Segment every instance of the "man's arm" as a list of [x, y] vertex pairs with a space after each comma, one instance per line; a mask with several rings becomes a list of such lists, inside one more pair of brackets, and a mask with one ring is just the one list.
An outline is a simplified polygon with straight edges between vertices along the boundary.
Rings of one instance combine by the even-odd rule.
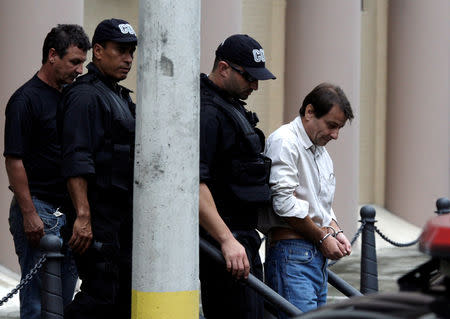
[[244, 277], [246, 280], [249, 274], [250, 268], [245, 249], [234, 237], [230, 230], [218, 213], [214, 200], [208, 186], [204, 183], [200, 183], [199, 192], [199, 220], [200, 224], [212, 237], [218, 241], [221, 247], [222, 253], [225, 259], [227, 270], [232, 272], [232, 275], [238, 278]]
[[91, 244], [93, 236], [92, 232], [90, 208], [87, 196], [87, 190], [88, 184], [85, 178], [81, 177], [73, 177], [68, 179], [67, 185], [70, 196], [77, 215], [73, 228], [73, 233], [69, 242], [70, 247], [77, 253], [82, 254], [88, 249]]
[[16, 199], [19, 205], [23, 218], [23, 224], [25, 235], [32, 246], [38, 246], [41, 238], [44, 236], [44, 225], [36, 210], [31, 198], [26, 171], [25, 170], [22, 159], [9, 156], [6, 156], [5, 163], [7, 173], [10, 185], [12, 188]]

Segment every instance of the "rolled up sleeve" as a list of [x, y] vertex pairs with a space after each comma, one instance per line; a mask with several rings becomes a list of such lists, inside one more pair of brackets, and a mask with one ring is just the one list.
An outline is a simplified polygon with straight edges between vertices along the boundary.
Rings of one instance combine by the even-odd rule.
[[90, 175], [95, 174], [95, 168], [93, 156], [94, 148], [94, 143], [93, 136], [95, 128], [93, 124], [93, 114], [95, 107], [93, 109], [92, 105], [95, 106], [90, 95], [78, 94], [73, 93], [67, 95], [63, 100], [63, 106], [64, 112], [63, 116], [62, 139], [62, 149], [63, 157], [62, 174], [65, 178]]
[[309, 203], [296, 197], [295, 190], [299, 186], [298, 171], [298, 160], [299, 152], [296, 150], [297, 146], [294, 142], [287, 138], [275, 137], [268, 141], [266, 145], [265, 155], [272, 159], [272, 165], [270, 179], [270, 184], [272, 193], [273, 207], [276, 214], [282, 217], [291, 217], [304, 218], [308, 215], [309, 207]]

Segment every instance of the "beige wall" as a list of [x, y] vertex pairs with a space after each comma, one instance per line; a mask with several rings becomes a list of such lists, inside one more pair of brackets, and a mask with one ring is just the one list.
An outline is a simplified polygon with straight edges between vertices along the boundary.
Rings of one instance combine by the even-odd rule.
[[386, 123], [387, 53], [387, 32], [388, 0], [378, 0], [376, 1], [365, 1], [361, 19], [362, 26], [361, 43], [361, 72], [360, 115], [360, 150], [359, 188], [360, 192], [359, 199], [360, 204], [370, 203], [384, 206], [385, 185]]
[[[92, 39], [95, 29], [99, 22], [105, 19], [114, 18], [119, 18], [128, 21], [132, 26], [137, 34], [139, 33], [138, 16], [138, 10], [139, 0], [133, 0], [121, 1], [119, 0], [88, 0], [84, 2], [84, 27], [90, 39]], [[134, 91], [136, 90], [137, 68], [137, 49], [136, 51], [133, 66], [126, 80], [120, 82], [120, 84]], [[88, 60], [86, 64], [91, 61], [92, 55], [90, 52], [88, 55]], [[132, 96], [133, 100], [137, 100], [135, 92]]]
[[201, 55], [200, 68], [201, 72], [208, 74], [212, 69], [215, 56], [215, 51], [220, 43], [232, 34], [241, 33], [242, 27], [242, 9], [241, 0], [230, 0], [226, 1], [220, 0], [201, 0]]
[[450, 99], [449, 95], [450, 81], [450, 2], [446, 0], [422, 1], [396, 0], [390, 2], [389, 12], [388, 73], [387, 145], [386, 207], [400, 216], [421, 227], [433, 214], [436, 199], [443, 196], [450, 197], [450, 165], [449, 161], [450, 121]]
[[[0, 29], [0, 43], [4, 44], [1, 49], [0, 68], [4, 76], [0, 77], [0, 111], [2, 118], [0, 126], [1, 136], [3, 136], [4, 124], [4, 112], [8, 99], [15, 90], [34, 75], [41, 65], [43, 40], [52, 27], [59, 23], [75, 23], [83, 25], [83, 1], [79, 0], [68, 1], [50, 0], [16, 0], [14, 1], [0, 1]], [[0, 223], [0, 264], [17, 271], [18, 265], [14, 251], [12, 238], [9, 232], [7, 222], [9, 211], [9, 205], [12, 194], [7, 188], [8, 182], [3, 162], [0, 166], [0, 208], [2, 223]], [[4, 145], [3, 137], [0, 141], [2, 151]]]
[[275, 80], [259, 81], [259, 89], [251, 95], [247, 101], [250, 109], [257, 112], [260, 122], [258, 125], [267, 136], [283, 124], [284, 93], [285, 41], [285, 20], [286, 0], [242, 0], [243, 13], [242, 32], [248, 34], [256, 39], [264, 49], [266, 58], [266, 67], [278, 78]]
[[338, 140], [331, 142], [326, 146], [333, 159], [337, 183], [335, 198], [333, 207], [340, 222], [348, 234], [352, 234], [357, 224], [359, 148], [359, 118], [360, 66], [361, 24], [360, 1], [295, 0], [288, 0], [287, 5], [286, 30], [286, 60], [285, 97], [285, 121], [290, 121], [296, 116], [305, 95], [321, 82], [331, 82], [341, 86], [349, 99], [355, 114], [355, 120], [342, 129]]

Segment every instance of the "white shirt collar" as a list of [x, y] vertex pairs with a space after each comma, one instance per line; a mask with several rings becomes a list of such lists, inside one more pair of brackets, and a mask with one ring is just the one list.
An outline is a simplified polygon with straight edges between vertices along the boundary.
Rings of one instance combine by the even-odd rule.
[[313, 143], [309, 137], [304, 127], [300, 116], [297, 116], [294, 120], [294, 126], [297, 134], [301, 143], [305, 149], [310, 149], [312, 153], [318, 155], [323, 153], [324, 149], [324, 147], [313, 144]]

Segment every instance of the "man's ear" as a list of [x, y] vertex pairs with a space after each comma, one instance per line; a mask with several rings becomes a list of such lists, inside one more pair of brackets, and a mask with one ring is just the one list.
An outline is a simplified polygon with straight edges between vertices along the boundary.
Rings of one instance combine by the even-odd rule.
[[224, 61], [219, 61], [217, 66], [217, 70], [219, 74], [223, 77], [228, 77], [228, 75], [231, 69], [228, 64]]
[[94, 57], [98, 60], [102, 58], [104, 48], [99, 43], [95, 43], [93, 46], [92, 50]]
[[305, 118], [309, 120], [310, 119], [314, 117], [315, 115], [315, 110], [312, 104], [308, 104], [306, 107], [305, 112]]
[[58, 56], [58, 54], [54, 48], [50, 48], [49, 52], [48, 53], [48, 60], [51, 64], [55, 63], [55, 60]]

